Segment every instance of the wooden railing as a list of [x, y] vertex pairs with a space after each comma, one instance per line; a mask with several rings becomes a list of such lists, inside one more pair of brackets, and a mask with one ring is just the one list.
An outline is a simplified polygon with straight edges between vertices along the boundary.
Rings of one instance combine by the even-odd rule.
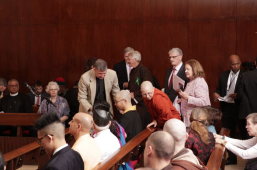
[[[101, 163], [98, 169], [99, 170], [117, 170], [119, 166], [120, 165], [124, 162], [129, 162], [131, 159], [132, 155], [137, 155], [140, 147], [144, 146], [147, 139], [155, 130], [156, 132], [156, 128], [150, 127], [151, 128], [147, 128], [140, 133], [123, 146], [117, 151], [110, 156], [104, 161]], [[143, 160], [143, 157], [141, 157], [141, 160]]]
[[[215, 148], [212, 152], [211, 154], [208, 162], [207, 165], [208, 170], [220, 170], [218, 169], [224, 170], [225, 168], [226, 154], [226, 150], [225, 146], [224, 146], [220, 144], [215, 144]], [[228, 136], [229, 136], [230, 132], [230, 130], [225, 128], [222, 128], [219, 134], [223, 136], [223, 135]]]

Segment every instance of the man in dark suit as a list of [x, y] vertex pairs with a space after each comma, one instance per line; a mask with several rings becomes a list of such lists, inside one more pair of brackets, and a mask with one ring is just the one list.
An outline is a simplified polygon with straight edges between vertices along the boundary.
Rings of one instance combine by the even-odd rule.
[[49, 114], [45, 114], [37, 120], [36, 119], [35, 126], [36, 130], [37, 128], [37, 133], [38, 137], [37, 142], [43, 147], [44, 147], [47, 153], [51, 158], [47, 164], [41, 169], [44, 170], [53, 170], [51, 169], [58, 170], [84, 170], [84, 164], [82, 159], [79, 153], [71, 149], [68, 145], [65, 140], [65, 129], [62, 123], [56, 113], [47, 113]]
[[[31, 105], [37, 105], [37, 106], [41, 104], [41, 102], [46, 98], [44, 97], [45, 96], [47, 97], [49, 97], [49, 94], [45, 92], [43, 92], [43, 83], [41, 81], [37, 81], [34, 83], [34, 87], [37, 91], [38, 92], [40, 93], [39, 96], [35, 96], [32, 92], [27, 93], [27, 94], [30, 98], [31, 102]], [[44, 96], [43, 96], [41, 96], [41, 94], [44, 95]]]
[[127, 89], [128, 87], [128, 83], [130, 79], [129, 80], [129, 75], [132, 68], [129, 65], [127, 61], [128, 59], [128, 54], [133, 51], [134, 51], [134, 49], [130, 47], [126, 47], [128, 48], [125, 48], [123, 54], [124, 52], [124, 59], [126, 59], [120, 62], [115, 64], [113, 70], [115, 70], [117, 74], [119, 83], [119, 86], [121, 90], [123, 89]]
[[[246, 121], [245, 120], [241, 121], [238, 119], [238, 111], [240, 104], [240, 100], [238, 100], [237, 96], [239, 84], [241, 80], [242, 76], [241, 77], [242, 70], [241, 72], [240, 67], [241, 63], [239, 57], [236, 55], [231, 55], [229, 59], [229, 62], [230, 70], [221, 73], [220, 77], [219, 78], [218, 86], [216, 90], [213, 95], [215, 103], [216, 102], [218, 102], [223, 97], [227, 96], [229, 100], [225, 101], [220, 101], [220, 109], [223, 114], [222, 117], [222, 127], [224, 127], [230, 129], [230, 137], [235, 138], [236, 126], [237, 124], [242, 136], [242, 138], [246, 138], [245, 135], [246, 133], [245, 126], [241, 124]], [[231, 164], [235, 164], [237, 163], [237, 159], [235, 155], [230, 152], [229, 153], [229, 157], [226, 162], [227, 165]]]
[[15, 79], [11, 79], [8, 83], [8, 89], [10, 92], [10, 94], [5, 96], [1, 99], [0, 110], [6, 113], [32, 113], [32, 109], [29, 96], [25, 94], [19, 93], [19, 84], [17, 80]]
[[184, 89], [186, 86], [187, 81], [185, 73], [185, 67], [182, 61], [183, 55], [183, 53], [181, 49], [177, 48], [173, 48], [168, 52], [169, 56], [170, 57], [168, 57], [171, 63], [172, 66], [173, 67], [166, 71], [165, 86], [165, 91], [164, 91], [168, 96], [178, 111], [180, 112], [179, 106], [174, 103], [175, 101], [176, 103], [175, 98], [177, 101], [177, 97], [179, 97], [178, 92], [177, 94], [173, 88], [173, 76], [174, 74], [181, 78], [181, 79], [185, 80], [185, 82]]

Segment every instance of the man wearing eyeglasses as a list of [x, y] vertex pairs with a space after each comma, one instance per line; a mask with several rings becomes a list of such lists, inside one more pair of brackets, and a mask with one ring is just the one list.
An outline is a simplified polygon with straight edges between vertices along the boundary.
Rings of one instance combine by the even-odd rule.
[[10, 94], [5, 96], [1, 99], [0, 110], [6, 113], [32, 113], [32, 109], [29, 96], [25, 94], [19, 93], [19, 82], [15, 79], [11, 79], [8, 83], [8, 89], [10, 92]]
[[[176, 75], [187, 82], [185, 72], [185, 67], [182, 61], [183, 55], [182, 50], [178, 48], [172, 48], [168, 53], [169, 57], [168, 57], [172, 67], [171, 68], [167, 70], [166, 74], [165, 83], [165, 92], [173, 103], [174, 105], [174, 100], [176, 103], [178, 95], [174, 89], [173, 88], [173, 77], [174, 73]], [[176, 102], [175, 100], [176, 98]], [[186, 87], [186, 84], [185, 85]]]
[[31, 105], [39, 106], [41, 103], [45, 98], [46, 97], [41, 96], [41, 93], [42, 94], [47, 97], [50, 97], [48, 93], [44, 92], [43, 91], [43, 83], [40, 81], [36, 81], [34, 84], [34, 86], [35, 90], [40, 94], [37, 96], [36, 96], [31, 92], [30, 92], [26, 94], [30, 97], [31, 103]]
[[45, 114], [41, 117], [35, 122], [35, 127], [37, 130], [38, 139], [37, 140], [38, 144], [42, 146], [51, 158], [47, 164], [41, 169], [43, 170], [53, 170], [51, 169], [58, 170], [84, 170], [84, 164], [82, 159], [79, 153], [71, 149], [68, 145], [65, 140], [65, 129], [61, 121], [56, 113], [52, 112], [52, 113]]
[[159, 128], [162, 128], [167, 120], [174, 118], [181, 120], [179, 113], [175, 108], [167, 95], [163, 92], [158, 89], [153, 87], [152, 83], [148, 81], [144, 81], [141, 85], [141, 90], [143, 99], [145, 103], [151, 116], [152, 121], [147, 127], [153, 126], [156, 127], [158, 123]]

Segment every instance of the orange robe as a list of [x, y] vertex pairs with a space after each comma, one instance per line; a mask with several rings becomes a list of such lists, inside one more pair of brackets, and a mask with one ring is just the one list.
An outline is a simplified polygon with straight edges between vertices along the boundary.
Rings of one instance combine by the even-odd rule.
[[179, 113], [175, 108], [167, 95], [163, 92], [156, 88], [154, 90], [154, 94], [151, 100], [148, 100], [144, 98], [143, 99], [146, 105], [151, 116], [152, 121], [156, 120], [159, 126], [160, 127], [162, 128], [167, 120], [174, 118], [181, 120], [180, 114]]

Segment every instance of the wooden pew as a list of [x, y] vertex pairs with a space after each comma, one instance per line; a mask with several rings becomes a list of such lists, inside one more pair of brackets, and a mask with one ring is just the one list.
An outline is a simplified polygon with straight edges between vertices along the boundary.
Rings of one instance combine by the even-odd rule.
[[[225, 168], [226, 154], [226, 150], [225, 146], [224, 146], [220, 144], [215, 144], [215, 148], [212, 152], [211, 154], [208, 162], [207, 165], [208, 170], [220, 170], [218, 169], [224, 170]], [[222, 128], [219, 134], [223, 136], [223, 135], [228, 136], [229, 136], [230, 132], [230, 130], [225, 128]]]
[[34, 113], [0, 113], [0, 125], [6, 125], [13, 126], [17, 126], [17, 137], [21, 137], [23, 134], [23, 130], [22, 126], [32, 126], [34, 125], [34, 121], [38, 119], [41, 115], [42, 114]]
[[[155, 130], [156, 132], [156, 128], [150, 127], [151, 128], [147, 128], [140, 133], [123, 146], [117, 151], [110, 156], [99, 165], [98, 170], [117, 170], [119, 165], [123, 163], [124, 162], [129, 162], [131, 159], [132, 155], [137, 155], [140, 147], [144, 146], [147, 139]], [[143, 157], [141, 157], [141, 160], [143, 160]]]
[[[49, 157], [45, 151], [46, 150], [42, 147], [41, 147], [36, 141], [17, 149], [12, 151], [5, 154], [4, 153], [4, 157], [6, 165], [6, 169], [9, 170], [15, 170], [19, 168], [23, 165], [23, 162], [28, 162], [36, 160], [38, 164], [38, 170], [41, 170], [45, 164], [46, 164], [49, 159]], [[69, 134], [69, 128], [66, 128], [65, 131], [65, 138], [67, 143], [71, 146], [73, 145], [75, 141], [73, 136]]]

